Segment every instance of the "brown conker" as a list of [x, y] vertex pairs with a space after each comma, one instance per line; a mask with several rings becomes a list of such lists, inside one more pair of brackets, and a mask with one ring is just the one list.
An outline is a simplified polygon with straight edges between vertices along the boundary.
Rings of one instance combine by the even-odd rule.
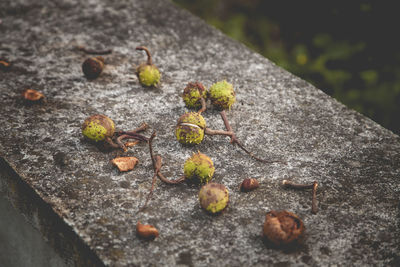
[[159, 236], [159, 232], [158, 231], [154, 226], [145, 224], [141, 224], [139, 220], [136, 226], [136, 232], [138, 236], [144, 239], [151, 240], [152, 240]]
[[263, 236], [269, 241], [273, 244], [277, 246], [284, 246], [297, 243], [303, 237], [305, 230], [304, 225], [302, 221], [298, 216], [293, 213], [286, 211], [274, 211], [274, 210], [267, 213], [265, 219], [263, 227]]
[[98, 77], [101, 73], [103, 71], [104, 65], [104, 58], [100, 56], [98, 57], [91, 57], [85, 60], [82, 65], [82, 70], [85, 76], [89, 79], [94, 79]]

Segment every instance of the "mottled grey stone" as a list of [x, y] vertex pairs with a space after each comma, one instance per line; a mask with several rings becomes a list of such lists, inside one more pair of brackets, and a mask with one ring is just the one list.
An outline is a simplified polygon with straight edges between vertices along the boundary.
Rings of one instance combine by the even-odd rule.
[[[55, 232], [60, 243], [52, 243], [71, 262], [84, 265], [105, 263], [112, 266], [135, 265], [211, 265], [244, 266], [273, 264], [324, 265], [398, 265], [400, 261], [399, 243], [400, 138], [369, 119], [347, 108], [311, 85], [285, 71], [167, 1], [158, 0], [144, 1], [81, 1], [75, 0], [53, 1], [8, 1], [0, 2], [0, 57], [14, 63], [8, 72], [0, 72], [0, 155], [17, 174], [0, 182], [0, 189], [50, 242]], [[150, 187], [153, 171], [146, 143], [137, 145], [125, 153], [139, 158], [139, 163], [133, 171], [121, 174], [109, 161], [122, 151], [103, 152], [82, 138], [79, 128], [85, 117], [101, 112], [112, 118], [120, 129], [132, 129], [146, 121], [151, 127], [145, 134], [157, 131], [154, 148], [164, 159], [163, 172], [172, 177], [180, 177], [185, 159], [198, 150], [212, 157], [216, 168], [214, 181], [222, 183], [230, 190], [230, 205], [220, 216], [209, 216], [200, 209], [197, 197], [199, 187], [185, 184], [170, 186], [158, 181], [148, 209], [141, 213], [137, 213]], [[288, 164], [263, 164], [252, 159], [230, 143], [227, 137], [206, 137], [202, 144], [192, 147], [179, 145], [174, 136], [175, 122], [186, 110], [180, 95], [188, 81], [201, 81], [207, 87], [223, 78], [234, 84], [238, 101], [228, 113], [229, 120], [238, 137], [251, 150], [263, 158], [285, 160]], [[286, 209], [300, 215], [308, 231], [304, 244], [291, 252], [267, 247], [260, 236], [265, 214], [272, 209]], [[75, 45], [85, 45], [91, 48], [112, 48], [114, 52], [105, 57], [107, 65], [101, 76], [90, 82], [82, 76], [81, 64], [87, 56], [73, 49]], [[162, 86], [158, 89], [142, 88], [134, 74], [135, 66], [145, 60], [144, 53], [133, 50], [139, 45], [146, 45], [153, 53], [153, 60], [162, 72]], [[311, 192], [282, 189], [280, 181], [289, 178], [305, 184], [317, 180], [320, 184], [317, 196], [320, 209], [317, 215], [311, 215]], [[137, 220], [155, 225], [160, 231], [160, 237], [151, 242], [138, 239], [134, 233]], [[18, 97], [24, 88], [32, 88], [45, 93], [48, 102], [38, 105], [25, 105]], [[30, 211], [29, 199], [18, 186], [38, 196], [36, 210], [46, 204], [56, 216]], [[238, 186], [245, 177], [258, 178], [261, 187], [251, 193], [239, 193]], [[211, 108], [204, 113], [209, 128], [224, 129], [218, 110]], [[43, 224], [60, 219], [58, 226]], [[83, 252], [85, 247], [96, 254]]]

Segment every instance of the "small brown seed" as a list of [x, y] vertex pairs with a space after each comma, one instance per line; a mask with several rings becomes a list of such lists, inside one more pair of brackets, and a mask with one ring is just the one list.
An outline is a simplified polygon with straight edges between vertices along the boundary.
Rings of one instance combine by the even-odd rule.
[[101, 73], [103, 71], [104, 65], [104, 58], [100, 56], [98, 57], [92, 57], [85, 60], [82, 65], [82, 70], [85, 76], [89, 79], [94, 79], [98, 77]]
[[240, 188], [242, 192], [248, 192], [253, 190], [259, 187], [259, 182], [254, 178], [245, 178], [241, 184]]
[[290, 212], [286, 211], [274, 211], [274, 210], [267, 213], [263, 227], [263, 236], [272, 243], [277, 246], [283, 246], [292, 244], [298, 242], [303, 236], [305, 229], [304, 225], [301, 219], [296, 215]]
[[44, 98], [45, 96], [41, 93], [33, 89], [27, 89], [23, 91], [22, 94], [21, 94], [24, 99], [28, 101], [35, 102], [40, 100]]
[[159, 232], [158, 231], [154, 226], [150, 225], [145, 225], [140, 223], [140, 221], [137, 222], [136, 229], [137, 235], [142, 238], [151, 240], [154, 239], [159, 236]]

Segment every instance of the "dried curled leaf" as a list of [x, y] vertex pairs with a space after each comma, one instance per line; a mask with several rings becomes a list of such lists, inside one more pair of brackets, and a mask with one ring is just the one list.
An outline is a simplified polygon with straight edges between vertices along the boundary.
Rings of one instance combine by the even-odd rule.
[[138, 159], [135, 157], [117, 157], [111, 161], [119, 170], [119, 171], [123, 172], [133, 170], [135, 166], [138, 162]]
[[138, 236], [145, 239], [154, 239], [159, 236], [159, 232], [158, 231], [154, 226], [150, 225], [141, 224], [139, 220], [136, 226], [136, 231]]
[[22, 96], [25, 100], [35, 102], [40, 100], [44, 98], [45, 96], [41, 93], [33, 89], [27, 89], [22, 92]]

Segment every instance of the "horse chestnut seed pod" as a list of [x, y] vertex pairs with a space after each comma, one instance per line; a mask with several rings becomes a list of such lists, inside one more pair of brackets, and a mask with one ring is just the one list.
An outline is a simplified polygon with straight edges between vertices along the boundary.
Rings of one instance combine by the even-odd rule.
[[98, 77], [101, 73], [104, 67], [104, 58], [100, 56], [98, 57], [91, 57], [85, 60], [82, 65], [82, 70], [85, 76], [89, 79], [94, 79]]
[[209, 97], [213, 105], [217, 106], [220, 109], [230, 109], [236, 100], [235, 93], [233, 87], [234, 86], [225, 80], [213, 84], [210, 88], [209, 91]]
[[182, 96], [186, 106], [189, 108], [196, 108], [201, 107], [201, 98], [206, 99], [207, 95], [207, 91], [203, 85], [202, 83], [198, 82], [195, 83], [189, 82], [185, 88]]
[[110, 138], [114, 135], [115, 127], [114, 122], [108, 117], [104, 115], [99, 114], [95, 115], [94, 115], [87, 118], [82, 125], [82, 134], [88, 139], [96, 142], [103, 141], [108, 138]]
[[139, 81], [142, 85], [149, 87], [153, 86], [157, 86], [160, 82], [161, 76], [159, 69], [152, 63], [152, 59], [151, 55], [149, 51], [146, 47], [142, 46], [140, 46], [135, 49], [138, 50], [143, 50], [146, 52], [148, 59], [147, 57], [147, 62], [140, 64], [136, 71]]
[[263, 227], [263, 236], [272, 243], [277, 246], [284, 246], [288, 245], [293, 244], [300, 240], [303, 236], [305, 229], [304, 225], [301, 219], [296, 215], [290, 212], [286, 211], [271, 211], [266, 214], [265, 221]]
[[198, 152], [193, 154], [193, 155], [185, 161], [184, 168], [184, 174], [185, 178], [196, 183], [208, 183], [212, 179], [215, 169], [213, 162], [209, 157], [204, 154]]
[[175, 132], [178, 141], [183, 144], [197, 144], [201, 143], [204, 137], [204, 132], [206, 127], [206, 123], [202, 115], [198, 113], [194, 112], [189, 112], [182, 115], [178, 120]]
[[199, 194], [199, 199], [201, 207], [207, 211], [208, 212], [214, 214], [220, 212], [225, 209], [228, 204], [229, 198], [229, 194], [227, 189], [224, 185], [215, 183], [208, 183], [201, 188]]

